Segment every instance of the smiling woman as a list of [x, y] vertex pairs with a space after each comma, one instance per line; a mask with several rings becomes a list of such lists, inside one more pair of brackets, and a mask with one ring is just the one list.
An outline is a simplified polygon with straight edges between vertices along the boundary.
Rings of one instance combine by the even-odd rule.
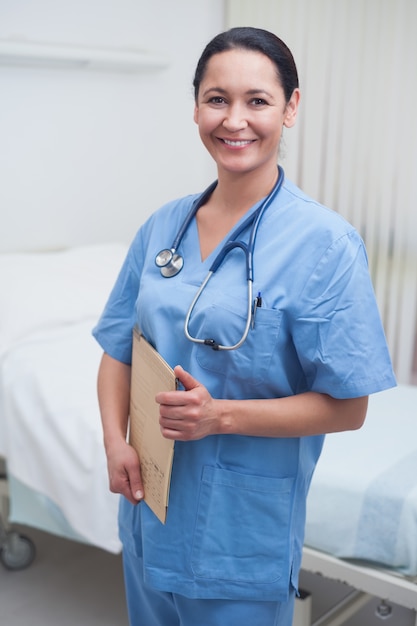
[[[99, 372], [98, 388], [111, 490], [122, 494], [119, 522], [124, 551], [125, 580], [131, 625], [196, 626], [203, 613], [206, 626], [231, 623], [243, 626], [291, 626], [301, 558], [307, 491], [327, 432], [358, 429], [365, 419], [368, 394], [396, 385], [368, 271], [364, 244], [351, 224], [307, 196], [286, 178], [277, 163], [282, 128], [294, 126], [300, 97], [296, 67], [289, 49], [273, 33], [253, 28], [236, 28], [216, 36], [205, 48], [195, 73], [195, 119], [203, 143], [217, 165], [218, 180], [203, 193], [175, 200], [162, 207], [138, 230], [94, 334], [104, 351]], [[161, 524], [143, 500], [140, 458], [127, 442], [132, 331], [135, 326], [173, 368], [182, 389], [157, 393], [161, 436], [176, 441], [166, 525]], [[161, 273], [161, 249], [168, 259], [174, 252], [187, 261], [176, 272]], [[195, 342], [200, 336], [213, 339]]]
[[[206, 203], [197, 213], [197, 224], [200, 238], [201, 254], [203, 260], [208, 256], [249, 208], [270, 192], [277, 179], [276, 164], [283, 126], [290, 128], [295, 124], [299, 98], [298, 80], [293, 76], [285, 90], [275, 62], [262, 52], [236, 47], [215, 54], [198, 67], [194, 83], [196, 100], [194, 116], [203, 143], [217, 165], [219, 181], [216, 188]], [[240, 190], [245, 184], [246, 192], [237, 194], [234, 189], [234, 182], [238, 183]], [[291, 93], [287, 101], [286, 93]]]
[[276, 177], [276, 167], [277, 153], [283, 126], [290, 127], [295, 123], [299, 98], [299, 89], [294, 87], [288, 101], [274, 62], [261, 52], [235, 48], [217, 54], [210, 59], [196, 89], [195, 121], [198, 125], [201, 139], [218, 166], [219, 180], [218, 193], [222, 186], [222, 176], [229, 172], [243, 173], [256, 171], [258, 200], [270, 190], [271, 181]]

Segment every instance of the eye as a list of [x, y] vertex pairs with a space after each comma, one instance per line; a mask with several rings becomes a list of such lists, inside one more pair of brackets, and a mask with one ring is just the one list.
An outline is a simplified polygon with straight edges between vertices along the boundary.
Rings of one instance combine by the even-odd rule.
[[221, 96], [212, 96], [208, 101], [209, 103], [216, 104], [223, 104], [225, 103], [225, 99]]
[[266, 105], [268, 104], [266, 100], [262, 98], [257, 98], [253, 98], [250, 103], [256, 106], [261, 106]]

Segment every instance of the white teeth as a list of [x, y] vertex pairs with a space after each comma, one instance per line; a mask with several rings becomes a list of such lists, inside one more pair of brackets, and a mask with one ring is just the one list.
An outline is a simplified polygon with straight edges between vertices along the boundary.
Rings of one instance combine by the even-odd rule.
[[224, 143], [228, 144], [227, 145], [235, 147], [247, 145], [251, 143], [252, 142], [248, 140], [232, 141], [224, 139], [223, 138]]

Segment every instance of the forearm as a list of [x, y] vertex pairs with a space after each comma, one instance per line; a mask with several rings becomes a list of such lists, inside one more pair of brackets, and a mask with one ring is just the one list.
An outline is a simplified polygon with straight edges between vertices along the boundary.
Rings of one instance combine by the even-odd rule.
[[131, 367], [112, 358], [108, 354], [104, 353], [101, 362], [98, 375], [98, 395], [101, 417], [103, 428], [104, 444], [107, 450], [112, 444], [126, 438], [128, 423], [130, 396], [130, 385]]
[[232, 400], [214, 399], [205, 387], [181, 367], [177, 366], [174, 370], [175, 374], [184, 388], [184, 391], [160, 392], [155, 399], [160, 405], [160, 423], [163, 436], [172, 439], [187, 441], [215, 434], [233, 434], [264, 437], [300, 437], [360, 428], [365, 418], [368, 400], [367, 396], [350, 399], [336, 399], [326, 394], [310, 392], [283, 398]]
[[134, 505], [143, 498], [144, 492], [138, 456], [133, 447], [129, 445], [126, 439], [128, 424], [130, 401], [130, 389], [131, 367], [116, 360], [105, 353], [102, 358], [98, 376], [98, 395], [103, 428], [104, 442], [107, 458], [110, 490], [123, 495]]
[[301, 394], [283, 398], [260, 400], [216, 400], [218, 414], [219, 432], [225, 434], [237, 434], [251, 436], [278, 437], [295, 437], [322, 434], [347, 430], [353, 430], [361, 427], [366, 415], [368, 397], [339, 400], [327, 395], [313, 392], [308, 392]]

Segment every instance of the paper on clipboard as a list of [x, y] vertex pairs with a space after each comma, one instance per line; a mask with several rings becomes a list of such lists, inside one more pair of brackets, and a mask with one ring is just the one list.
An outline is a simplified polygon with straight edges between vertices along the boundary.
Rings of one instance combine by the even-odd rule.
[[174, 441], [165, 439], [160, 432], [159, 419], [159, 407], [155, 400], [155, 395], [161, 391], [176, 390], [176, 380], [173, 370], [153, 347], [146, 340], [135, 328], [133, 338], [131, 387], [130, 404], [130, 428], [129, 441], [138, 453], [141, 465], [141, 472], [144, 485], [145, 501], [162, 523], [166, 521], [174, 446]]

